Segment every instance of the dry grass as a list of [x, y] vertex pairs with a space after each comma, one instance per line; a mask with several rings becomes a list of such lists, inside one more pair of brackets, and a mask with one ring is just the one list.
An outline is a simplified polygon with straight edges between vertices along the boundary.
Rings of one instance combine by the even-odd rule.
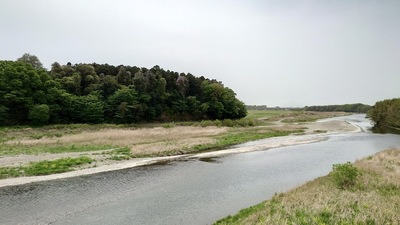
[[75, 144], [83, 144], [90, 143], [98, 145], [107, 145], [130, 146], [146, 143], [153, 143], [173, 141], [178, 141], [182, 139], [195, 139], [200, 137], [213, 136], [226, 132], [227, 128], [215, 127], [190, 127], [185, 126], [181, 127], [165, 128], [160, 127], [154, 128], [130, 129], [106, 129], [95, 131], [85, 131], [78, 134], [66, 135], [61, 137], [57, 137], [37, 139], [31, 139], [7, 141], [5, 144], [16, 144], [33, 146], [34, 145], [43, 145], [60, 144], [64, 145]]
[[148, 155], [153, 155], [151, 154], [157, 155], [157, 153], [163, 152], [180, 153], [185, 153], [186, 150], [198, 145], [212, 144], [216, 142], [216, 140], [210, 137], [193, 137], [189, 138], [174, 140], [165, 140], [155, 143], [143, 144], [139, 144], [131, 147], [131, 149], [133, 156]]
[[400, 206], [400, 150], [392, 149], [377, 154], [373, 156], [356, 162], [355, 166], [362, 172], [362, 176], [357, 180], [356, 186], [349, 190], [342, 190], [337, 187], [330, 176], [321, 177], [289, 192], [285, 194], [276, 195], [270, 200], [262, 203], [250, 209], [242, 211], [236, 216], [227, 218], [218, 224], [400, 224], [400, 216], [399, 212]]
[[[288, 135], [294, 131], [306, 129], [303, 125], [279, 122], [285, 118], [308, 117], [326, 117], [330, 114], [320, 112], [316, 113], [294, 111], [273, 111], [259, 110], [249, 112], [247, 120], [257, 120], [251, 125], [247, 125], [241, 121], [207, 121], [183, 123], [152, 124], [130, 125], [100, 124], [96, 125], [82, 124], [52, 125], [41, 127], [0, 127], [0, 166], [24, 165], [37, 160], [52, 160], [64, 157], [73, 157], [77, 155], [84, 155], [92, 157], [102, 162], [111, 157], [106, 151], [123, 148], [132, 150], [130, 157], [142, 157], [176, 155], [207, 150], [217, 150], [231, 145], [253, 140], [275, 136]], [[230, 124], [234, 127], [224, 127]]]
[[127, 147], [131, 149], [132, 156], [137, 157], [146, 156], [173, 155], [185, 153], [194, 146], [216, 143], [216, 136], [226, 132], [230, 129], [226, 127], [217, 127], [213, 126], [207, 127], [179, 126], [170, 128], [157, 127], [155, 128], [143, 128], [137, 129], [121, 128], [94, 130], [86, 130], [76, 134], [66, 134], [60, 137], [47, 137], [36, 139], [26, 136], [22, 139], [7, 141], [4, 144], [10, 148], [16, 147], [17, 148], [40, 148], [47, 149], [59, 146], [75, 146], [79, 149], [87, 145], [99, 146], [98, 150], [105, 150], [111, 147]]
[[[400, 186], [400, 149], [391, 149], [383, 152], [378, 153], [373, 157], [369, 157], [366, 159], [357, 161], [355, 164], [357, 167], [363, 170], [367, 170], [378, 175], [382, 175], [381, 179], [383, 179], [387, 182], [391, 182], [396, 185]], [[366, 182], [368, 181], [363, 181]]]

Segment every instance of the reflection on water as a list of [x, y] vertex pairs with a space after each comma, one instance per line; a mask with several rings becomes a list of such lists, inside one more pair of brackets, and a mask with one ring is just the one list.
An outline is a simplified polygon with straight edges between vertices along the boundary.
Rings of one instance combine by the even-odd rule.
[[310, 144], [272, 149], [272, 150], [230, 155], [218, 158], [170, 162], [166, 164], [134, 168], [73, 178], [42, 182], [20, 186], [0, 188], [0, 224], [190, 224], [209, 224], [218, 219], [269, 198], [276, 192], [281, 192], [328, 173], [331, 169], [333, 164], [351, 161], [370, 155], [390, 147], [400, 147], [400, 136], [389, 134], [374, 134], [368, 131], [370, 124], [361, 114], [343, 118], [367, 131], [362, 133], [333, 135], [326, 141]]
[[198, 160], [203, 162], [212, 163], [220, 163], [222, 162], [216, 159], [218, 158], [199, 158]]

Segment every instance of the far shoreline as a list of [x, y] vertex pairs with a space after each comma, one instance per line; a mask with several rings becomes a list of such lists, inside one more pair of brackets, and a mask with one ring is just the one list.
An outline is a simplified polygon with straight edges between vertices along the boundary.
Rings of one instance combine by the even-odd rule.
[[64, 173], [54, 174], [42, 176], [22, 177], [4, 179], [0, 180], [0, 188], [10, 186], [15, 186], [44, 181], [69, 178], [113, 171], [127, 169], [142, 166], [147, 166], [159, 163], [179, 160], [207, 158], [222, 157], [227, 155], [258, 151], [263, 151], [282, 147], [306, 144], [314, 143], [327, 140], [329, 136], [336, 134], [357, 133], [363, 130], [357, 126], [344, 121], [335, 120], [327, 122], [319, 122], [307, 123], [307, 125], [315, 130], [322, 128], [327, 128], [327, 133], [316, 133], [300, 135], [293, 135], [263, 139], [265, 143], [250, 145], [251, 146], [233, 147], [221, 150], [199, 153], [171, 156], [144, 158], [136, 158], [126, 161], [113, 164], [73, 171]]

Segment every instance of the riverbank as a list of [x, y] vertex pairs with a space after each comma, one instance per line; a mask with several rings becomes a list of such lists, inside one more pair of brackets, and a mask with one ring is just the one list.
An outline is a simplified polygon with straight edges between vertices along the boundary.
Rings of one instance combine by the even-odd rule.
[[[257, 129], [258, 132], [263, 129], [284, 131], [285, 130], [292, 130], [302, 128], [305, 130], [305, 135], [293, 135], [282, 137], [277, 137], [269, 138], [261, 142], [256, 142], [252, 144], [244, 146], [237, 146], [224, 150], [201, 153], [194, 153], [171, 156], [155, 157], [131, 158], [121, 161], [117, 160], [99, 161], [98, 164], [93, 165], [89, 168], [79, 168], [79, 170], [59, 174], [55, 174], [43, 176], [11, 178], [0, 180], [0, 187], [5, 186], [24, 184], [32, 182], [64, 178], [91, 174], [140, 166], [174, 160], [185, 160], [193, 158], [201, 158], [216, 157], [229, 154], [269, 149], [279, 147], [317, 142], [326, 139], [328, 135], [334, 133], [357, 132], [361, 129], [343, 121], [331, 121], [296, 124], [292, 124], [282, 123], [282, 119], [278, 119], [268, 126], [261, 126], [249, 129]], [[99, 157], [110, 156], [106, 154], [99, 154], [99, 151], [91, 151], [87, 152], [79, 152], [52, 154], [24, 155], [10, 156], [3, 156], [0, 160], [0, 164], [7, 165], [6, 163], [13, 163], [18, 165], [35, 160], [47, 160], [59, 157], [89, 156], [94, 157]], [[187, 133], [188, 129], [192, 129], [192, 134], [196, 133], [198, 134], [207, 131], [218, 135], [221, 130], [227, 130], [230, 128], [222, 127], [206, 127], [207, 129], [199, 127], [189, 128], [173, 127], [177, 129], [165, 128], [154, 128], [152, 137], [160, 136], [160, 133], [171, 132], [173, 137], [177, 135], [176, 130], [182, 130]], [[152, 147], [159, 146], [162, 142], [155, 142]], [[238, 128], [236, 130], [241, 130], [241, 132], [246, 132], [246, 128]], [[138, 134], [143, 133], [143, 130], [133, 130]], [[146, 129], [148, 133], [152, 133], [149, 128]], [[125, 138], [129, 138], [127, 135]]]
[[398, 205], [400, 201], [400, 149], [390, 149], [355, 162], [354, 165], [361, 174], [356, 180], [355, 185], [350, 188], [340, 189], [335, 183], [332, 173], [326, 176], [318, 178], [286, 193], [275, 194], [272, 199], [246, 209], [241, 210], [237, 215], [227, 217], [214, 224], [400, 224], [400, 217], [398, 213]]

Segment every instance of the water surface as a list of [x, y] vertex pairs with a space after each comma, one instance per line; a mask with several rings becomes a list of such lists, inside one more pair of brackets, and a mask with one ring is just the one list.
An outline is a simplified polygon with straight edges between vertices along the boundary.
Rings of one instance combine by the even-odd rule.
[[333, 164], [356, 160], [390, 147], [400, 147], [400, 136], [390, 134], [374, 134], [368, 131], [371, 126], [363, 114], [340, 118], [363, 128], [364, 132], [352, 134], [331, 135], [327, 141], [310, 144], [272, 149], [272, 150], [230, 155], [223, 157], [199, 160], [177, 161], [159, 165], [147, 166], [73, 178], [42, 182], [18, 186], [0, 188], [0, 224], [209, 224], [225, 216], [232, 214], [245, 207], [251, 206], [271, 197], [275, 193], [288, 190], [329, 172]]

